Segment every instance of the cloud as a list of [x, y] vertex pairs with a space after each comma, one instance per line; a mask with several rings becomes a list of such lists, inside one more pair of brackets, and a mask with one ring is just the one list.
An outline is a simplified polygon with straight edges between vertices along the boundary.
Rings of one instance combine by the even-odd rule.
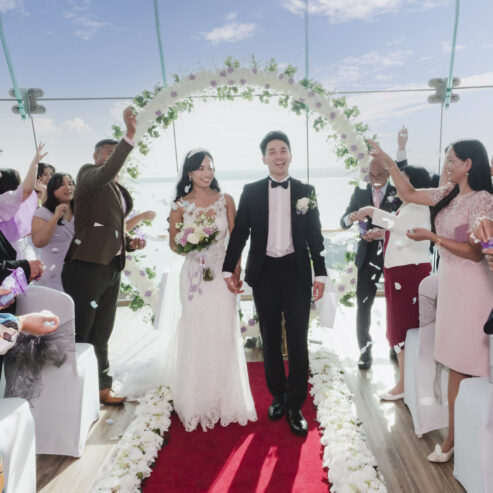
[[76, 117], [70, 120], [65, 121], [59, 125], [56, 124], [53, 119], [44, 117], [39, 117], [34, 120], [37, 133], [41, 135], [45, 138], [48, 136], [53, 137], [62, 135], [68, 133], [76, 133], [78, 134], [90, 132], [92, 130], [90, 126], [85, 123], [83, 119]]
[[347, 57], [333, 64], [326, 69], [326, 73], [329, 74], [324, 81], [324, 85], [335, 88], [341, 88], [348, 85], [357, 83], [363, 80], [367, 83], [373, 79], [380, 80], [387, 80], [391, 78], [391, 74], [388, 73], [392, 67], [403, 66], [406, 62], [414, 53], [412, 50], [396, 50], [383, 54], [374, 50], [370, 52], [357, 57], [353, 56]]
[[211, 44], [216, 45], [225, 42], [233, 43], [252, 37], [257, 28], [257, 25], [253, 23], [241, 23], [236, 21], [237, 15], [233, 12], [227, 15], [225, 24], [210, 31], [201, 33], [205, 40], [209, 41]]
[[486, 72], [488, 73], [478, 74], [466, 77], [461, 77], [461, 83], [459, 87], [461, 86], [465, 87], [470, 86], [474, 86], [493, 85], [493, 72]]
[[104, 28], [108, 28], [112, 25], [105, 21], [101, 21], [91, 15], [85, 13], [91, 6], [91, 0], [86, 0], [78, 1], [70, 0], [68, 3], [69, 8], [63, 12], [64, 17], [72, 23], [77, 28], [73, 31], [75, 36], [85, 41], [88, 41], [95, 36], [98, 32]]
[[0, 0], [0, 13], [3, 13], [9, 11], [7, 10], [11, 10], [23, 8], [24, 2], [24, 0]]
[[[441, 41], [441, 47], [443, 52], [447, 54], [450, 54], [451, 52], [451, 42]], [[456, 51], [460, 51], [464, 49], [467, 46], [463, 44], [462, 45], [458, 44], [456, 44], [456, 48], [455, 46]]]
[[[371, 20], [379, 16], [390, 13], [395, 13], [401, 10], [416, 12], [428, 10], [432, 8], [449, 5], [450, 0], [311, 0], [309, 7], [309, 13], [312, 14], [326, 16], [330, 18], [331, 22], [344, 22], [355, 19], [362, 20]], [[283, 0], [281, 5], [285, 8], [295, 14], [304, 14], [305, 10], [305, 0]]]
[[119, 122], [121, 122], [124, 109], [128, 106], [132, 104], [132, 103], [131, 99], [127, 101], [117, 101], [113, 103], [109, 111], [112, 118]]

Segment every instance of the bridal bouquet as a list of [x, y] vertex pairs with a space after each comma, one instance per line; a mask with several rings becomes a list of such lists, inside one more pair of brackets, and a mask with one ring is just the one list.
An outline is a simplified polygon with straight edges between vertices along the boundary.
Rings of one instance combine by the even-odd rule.
[[[176, 223], [176, 227], [179, 231], [175, 237], [175, 241], [177, 248], [177, 252], [181, 254], [192, 254], [193, 257], [197, 256], [200, 264], [205, 264], [207, 255], [198, 253], [210, 246], [214, 241], [220, 229], [214, 223], [214, 217], [211, 217], [204, 213], [200, 213], [194, 221], [187, 221], [183, 223]], [[202, 266], [202, 277], [204, 281], [211, 281], [215, 278], [211, 268]]]

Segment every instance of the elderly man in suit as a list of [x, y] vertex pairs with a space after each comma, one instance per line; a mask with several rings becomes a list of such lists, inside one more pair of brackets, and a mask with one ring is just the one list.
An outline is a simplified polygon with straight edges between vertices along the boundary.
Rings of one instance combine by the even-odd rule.
[[[376, 284], [379, 280], [383, 270], [383, 240], [371, 231], [372, 227], [371, 219], [367, 223], [361, 224], [360, 237], [358, 244], [355, 262], [358, 272], [356, 295], [357, 295], [357, 336], [360, 353], [358, 367], [363, 370], [370, 369], [372, 362], [372, 355], [371, 350], [372, 340], [370, 335], [371, 311], [376, 293]], [[402, 202], [396, 197], [396, 189], [388, 183], [389, 174], [380, 161], [372, 158], [369, 175], [370, 182], [365, 189], [356, 187], [351, 197], [349, 205], [341, 219], [341, 227], [345, 229], [351, 227], [353, 223], [357, 221], [357, 211], [363, 206], [373, 206], [389, 212], [396, 212]], [[407, 161], [398, 162], [399, 167], [405, 166]]]
[[125, 399], [112, 395], [112, 379], [109, 374], [108, 343], [114, 324], [120, 285], [120, 276], [125, 264], [125, 251], [131, 251], [145, 247], [145, 241], [136, 238], [132, 239], [126, 234], [124, 220], [134, 204], [127, 190], [116, 181], [117, 175], [134, 146], [133, 137], [135, 133], [136, 118], [130, 107], [126, 108], [123, 114], [127, 132], [123, 139], [118, 143], [112, 140], [104, 140], [97, 143], [94, 154], [94, 164], [86, 164], [79, 170], [74, 197], [74, 212], [75, 228], [74, 237], [67, 253], [62, 273], [63, 288], [73, 298], [75, 305], [75, 329], [77, 342], [87, 342], [93, 344], [97, 358], [99, 370], [100, 399], [103, 404], [122, 404]]

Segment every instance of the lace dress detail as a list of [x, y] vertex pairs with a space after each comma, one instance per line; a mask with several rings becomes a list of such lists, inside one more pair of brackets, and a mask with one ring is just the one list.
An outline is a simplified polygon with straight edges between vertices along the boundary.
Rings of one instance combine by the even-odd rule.
[[199, 281], [199, 289], [191, 291], [190, 275], [198, 271], [199, 260], [194, 255], [186, 257], [180, 274], [180, 296], [182, 307], [182, 312], [177, 331], [177, 347], [174, 374], [171, 384], [175, 409], [187, 431], [192, 431], [199, 425], [205, 430], [212, 428], [219, 422], [225, 427], [233, 421], [245, 426], [249, 420], [254, 422], [257, 418], [248, 380], [248, 376], [237, 311], [236, 296], [228, 290], [222, 276], [222, 265], [224, 260], [228, 230], [225, 198], [223, 194], [210, 207], [198, 207], [191, 203], [183, 201], [179, 204], [184, 210], [184, 221], [192, 221], [203, 212], [215, 218], [214, 222], [219, 230], [215, 241], [207, 250], [207, 265], [213, 272], [215, 278], [211, 281]]

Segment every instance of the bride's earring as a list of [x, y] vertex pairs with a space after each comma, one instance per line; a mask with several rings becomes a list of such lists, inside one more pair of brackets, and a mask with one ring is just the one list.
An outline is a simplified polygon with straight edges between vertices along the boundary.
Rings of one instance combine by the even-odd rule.
[[190, 177], [189, 178], [189, 184], [187, 184], [184, 188], [185, 193], [189, 193], [190, 189], [191, 189], [192, 181]]

